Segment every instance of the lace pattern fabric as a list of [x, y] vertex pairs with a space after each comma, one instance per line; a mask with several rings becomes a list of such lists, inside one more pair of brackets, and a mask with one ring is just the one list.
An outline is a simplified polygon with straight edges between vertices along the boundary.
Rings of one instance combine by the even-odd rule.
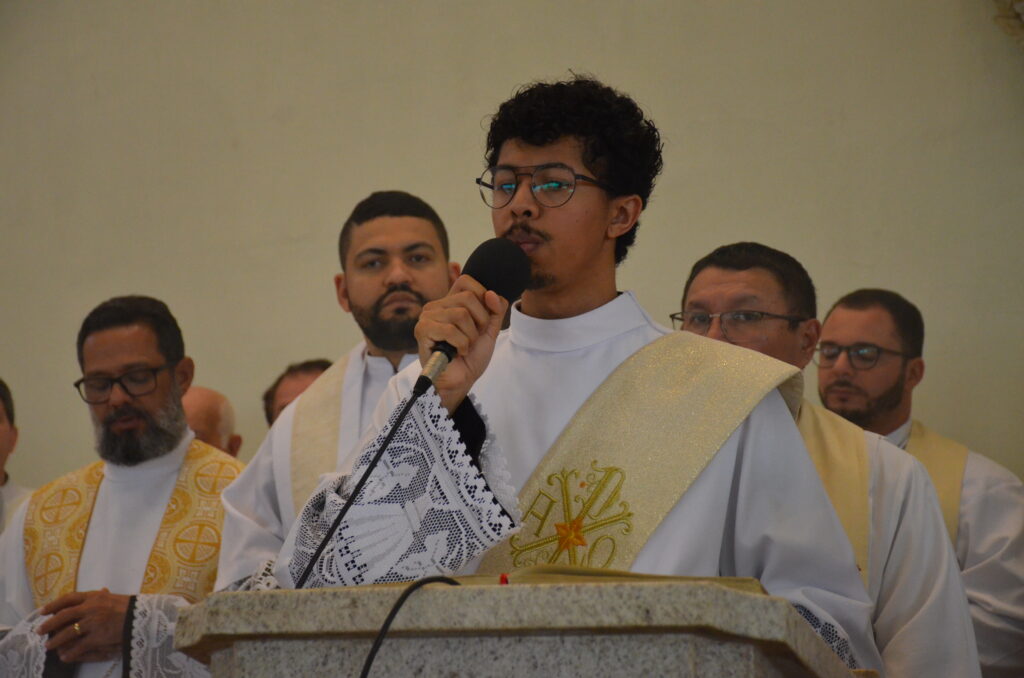
[[5, 677], [42, 678], [46, 659], [45, 637], [38, 634], [37, 629], [48, 617], [39, 616], [38, 612], [34, 612], [21, 621], [0, 639], [0, 675]]
[[[436, 574], [452, 574], [515, 531], [515, 523], [468, 454], [459, 435], [435, 393], [431, 390], [416, 402], [315, 567], [305, 586], [311, 588], [409, 581]], [[361, 477], [393, 425], [400, 407], [396, 409], [383, 432], [358, 458], [351, 477], [328, 474], [305, 506], [287, 538], [274, 574], [283, 585], [294, 586], [356, 485], [352, 479]], [[486, 440], [487, 459], [481, 463], [501, 478], [501, 463], [492, 457], [493, 442]], [[506, 483], [498, 479], [505, 497], [511, 496]]]
[[849, 669], [856, 669], [860, 668], [849, 641], [836, 626], [831, 623], [822, 621], [806, 607], [794, 603], [795, 608], [819, 636], [846, 665]]
[[180, 609], [187, 606], [187, 602], [180, 597], [169, 595], [142, 594], [137, 596], [132, 628], [130, 654], [131, 663], [128, 675], [132, 678], [209, 678], [210, 674], [206, 666], [182, 653], [174, 650], [173, 640], [176, 623]]

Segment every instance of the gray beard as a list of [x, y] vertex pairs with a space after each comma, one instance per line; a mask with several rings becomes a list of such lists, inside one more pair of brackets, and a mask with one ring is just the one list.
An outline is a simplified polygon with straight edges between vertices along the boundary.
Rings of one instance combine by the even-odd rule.
[[[109, 416], [101, 423], [93, 416], [94, 431], [96, 440], [96, 450], [100, 457], [110, 463], [120, 466], [134, 466], [146, 461], [158, 458], [169, 453], [177, 447], [187, 431], [187, 422], [177, 387], [175, 386], [168, 403], [154, 415], [129, 405], [123, 406]], [[141, 433], [131, 431], [121, 434], [115, 434], [109, 428], [111, 421], [127, 411], [143, 419], [147, 425]]]

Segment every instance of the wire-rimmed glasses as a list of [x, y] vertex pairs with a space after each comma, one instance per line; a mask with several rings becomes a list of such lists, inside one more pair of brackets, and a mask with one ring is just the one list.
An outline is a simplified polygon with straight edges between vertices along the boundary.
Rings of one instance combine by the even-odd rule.
[[482, 199], [491, 209], [498, 209], [507, 205], [512, 199], [518, 187], [520, 177], [530, 177], [531, 191], [537, 202], [546, 207], [558, 207], [564, 205], [572, 197], [578, 181], [585, 181], [606, 190], [606, 186], [596, 179], [576, 172], [570, 167], [561, 163], [549, 163], [532, 167], [499, 166], [487, 168], [475, 181], [479, 188]]

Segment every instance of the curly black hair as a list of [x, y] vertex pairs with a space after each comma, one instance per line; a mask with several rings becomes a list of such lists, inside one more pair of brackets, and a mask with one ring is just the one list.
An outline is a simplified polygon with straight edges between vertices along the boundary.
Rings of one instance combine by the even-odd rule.
[[[657, 126], [647, 118], [634, 100], [589, 76], [577, 75], [572, 79], [552, 83], [536, 82], [520, 88], [513, 97], [502, 104], [492, 118], [488, 134], [485, 160], [488, 166], [495, 165], [502, 146], [507, 140], [516, 139], [534, 146], [544, 146], [564, 137], [572, 137], [581, 141], [583, 161], [614, 197], [638, 195], [646, 209], [657, 176], [662, 170], [662, 144]], [[639, 221], [631, 230], [616, 239], [615, 263], [621, 263], [635, 240]]]

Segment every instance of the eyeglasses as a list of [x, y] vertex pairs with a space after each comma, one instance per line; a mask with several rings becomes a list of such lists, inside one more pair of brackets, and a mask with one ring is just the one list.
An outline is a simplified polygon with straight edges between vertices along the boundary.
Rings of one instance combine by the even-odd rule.
[[558, 207], [564, 205], [572, 197], [578, 181], [587, 181], [605, 190], [609, 189], [597, 179], [577, 173], [570, 167], [561, 163], [550, 163], [528, 168], [518, 168], [507, 166], [489, 167], [476, 180], [483, 202], [495, 210], [506, 206], [512, 199], [519, 185], [519, 177], [529, 176], [533, 197], [542, 205], [548, 207]]
[[894, 354], [905, 358], [912, 357], [905, 353], [868, 343], [857, 343], [850, 345], [841, 345], [830, 342], [821, 342], [816, 350], [815, 364], [820, 367], [831, 368], [843, 353], [846, 353], [850, 364], [855, 370], [867, 370], [873, 368], [878, 362], [882, 354]]
[[162, 366], [153, 368], [139, 368], [131, 370], [118, 377], [103, 377], [97, 376], [81, 378], [73, 384], [81, 397], [88, 404], [101, 404], [109, 401], [114, 384], [118, 384], [128, 395], [135, 397], [143, 396], [153, 392], [156, 388], [157, 382], [157, 374], [161, 371], [175, 367], [175, 363], [169, 363]]
[[701, 311], [686, 311], [670, 314], [675, 329], [680, 329], [702, 335], [707, 335], [714, 318], [719, 318], [723, 336], [730, 342], [740, 344], [764, 341], [766, 336], [764, 320], [784, 320], [794, 323], [801, 322], [808, 319], [798, 316], [784, 315], [752, 310], [737, 310], [712, 314]]

